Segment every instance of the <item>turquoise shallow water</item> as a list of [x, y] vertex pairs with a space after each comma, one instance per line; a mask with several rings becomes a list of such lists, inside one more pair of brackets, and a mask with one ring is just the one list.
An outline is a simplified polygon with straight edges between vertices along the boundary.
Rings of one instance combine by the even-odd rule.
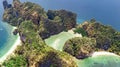
[[3, 43], [7, 41], [6, 37], [7, 38], [8, 37], [8, 33], [7, 33], [6, 29], [0, 21], [0, 47], [2, 47], [2, 44], [5, 44]]
[[[0, 2], [0, 58], [7, 53], [12, 46], [16, 40], [18, 36], [15, 36], [12, 34], [13, 28], [12, 26], [2, 21], [3, 11], [4, 13], [3, 5], [2, 4], [2, 0]], [[8, 0], [10, 4], [11, 3], [13, 3], [11, 1], [13, 0]]]
[[2, 22], [0, 22], [0, 57], [1, 57], [6, 54], [15, 42], [18, 37], [18, 36], [13, 35], [12, 30], [13, 32], [13, 27], [10, 25], [6, 23]]
[[114, 56], [109, 56], [111, 55], [105, 56], [106, 55], [102, 56], [92, 57], [82, 60], [77, 60], [76, 62], [78, 65], [78, 67], [120, 67], [120, 57]]
[[[115, 29], [120, 30], [120, 22], [119, 24], [120, 20], [119, 18], [120, 16], [120, 8], [119, 10], [120, 3], [119, 5], [120, 1], [120, 0], [94, 0], [90, 1], [86, 0], [75, 0], [77, 1], [73, 0], [27, 0], [33, 2], [34, 2], [41, 5], [47, 10], [50, 9], [64, 9], [72, 11], [78, 14], [78, 18], [77, 21], [80, 22], [84, 22], [82, 21], [87, 20], [94, 17], [95, 18], [99, 21], [105, 24], [108, 24], [114, 27]], [[91, 57], [83, 60], [76, 60], [76, 64], [77, 63], [79, 67], [120, 67], [120, 59], [119, 57], [111, 56], [99, 56], [97, 57], [93, 57], [95, 58]], [[16, 41], [17, 36], [12, 35], [11, 30], [12, 32], [12, 27], [8, 25], [3, 25], [5, 24], [0, 23], [0, 57], [4, 55], [10, 48], [14, 43], [15, 39]], [[62, 50], [63, 45], [65, 42], [67, 40], [72, 37], [74, 37], [70, 34], [65, 33], [61, 34], [60, 34], [52, 37], [47, 40], [46, 43], [50, 46], [58, 50]], [[0, 10], [1, 14], [0, 15], [0, 19], [2, 19], [3, 9], [2, 4], [1, 4], [0, 5]], [[9, 2], [10, 4], [12, 0], [8, 0]], [[26, 0], [20, 0], [23, 2]], [[2, 2], [1, 0], [0, 3], [3, 3]]]
[[[90, 57], [83, 60], [79, 60], [77, 59], [74, 61], [77, 63], [78, 67], [120, 67], [120, 57], [116, 56], [107, 55], [105, 56], [106, 55], [102, 56]], [[57, 35], [55, 35], [45, 40], [46, 44], [52, 47], [57, 50], [60, 50], [61, 51], [63, 47], [65, 42], [69, 39], [73, 38], [74, 36], [74, 34], [71, 35], [71, 34], [67, 32], [63, 32]]]
[[49, 38], [45, 40], [46, 44], [54, 48], [54, 49], [62, 51], [64, 45], [67, 40], [75, 37], [75, 34], [67, 32], [61, 32], [60, 34], [52, 36]]

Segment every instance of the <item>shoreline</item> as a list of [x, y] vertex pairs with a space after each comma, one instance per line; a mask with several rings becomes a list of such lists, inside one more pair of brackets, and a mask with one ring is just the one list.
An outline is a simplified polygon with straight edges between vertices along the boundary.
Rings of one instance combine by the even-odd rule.
[[94, 52], [91, 57], [104, 56], [111, 55], [112, 56], [116, 56], [120, 57], [120, 56], [113, 53], [104, 51], [99, 51], [101, 52]]
[[15, 50], [16, 49], [19, 44], [20, 46], [21, 41], [19, 36], [13, 45], [10, 49], [4, 56], [0, 58], [0, 63], [4, 62], [8, 57], [8, 56], [12, 55]]
[[82, 37], [82, 35], [77, 33], [74, 33], [73, 29], [70, 30], [61, 32], [61, 33], [51, 36], [48, 38], [44, 40], [47, 45], [57, 50], [62, 51], [65, 43], [66, 41], [75, 37]]
[[[15, 41], [11, 47], [8, 51], [8, 52], [5, 53], [0, 59], [0, 63], [2, 63], [8, 58], [9, 58], [10, 55], [13, 55], [13, 53], [19, 44], [20, 46], [21, 44], [21, 42], [19, 34], [16, 35], [17, 37]], [[15, 27], [13, 27], [12, 31], [17, 28]]]
[[74, 30], [74, 28], [72, 29], [67, 31], [67, 32], [75, 35], [75, 37], [82, 37], [82, 35], [78, 33], [76, 33], [72, 30]]

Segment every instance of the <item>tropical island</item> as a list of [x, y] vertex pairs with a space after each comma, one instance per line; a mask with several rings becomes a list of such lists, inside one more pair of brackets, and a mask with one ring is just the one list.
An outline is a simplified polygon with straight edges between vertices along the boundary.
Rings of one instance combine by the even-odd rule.
[[[5, 60], [1, 65], [1, 66], [10, 67], [79, 67], [79, 66], [76, 62], [76, 60], [83, 60], [90, 57], [95, 54], [100, 55], [94, 52], [97, 52], [103, 51], [106, 52], [110, 52], [120, 56], [120, 32], [118, 31], [117, 31], [110, 26], [101, 24], [94, 19], [88, 20], [81, 24], [77, 24], [76, 18], [77, 16], [78, 15], [70, 11], [64, 10], [50, 10], [46, 11], [39, 5], [34, 3], [28, 2], [21, 3], [19, 0], [13, 0], [13, 5], [11, 5], [7, 3], [7, 1], [6, 0], [3, 2], [8, 4], [6, 4], [4, 4], [4, 8], [5, 10], [3, 16], [3, 21], [4, 21], [13, 26], [17, 27], [17, 29], [14, 29], [13, 34], [15, 35], [19, 34], [21, 42], [15, 49], [13, 53], [9, 56]], [[66, 42], [61, 44], [53, 43], [58, 45], [55, 46], [61, 46], [60, 50], [59, 48], [58, 50], [51, 46], [48, 46], [51, 44], [46, 40], [53, 40], [51, 39], [54, 35], [55, 36], [60, 34], [64, 34], [65, 35], [63, 41]]]

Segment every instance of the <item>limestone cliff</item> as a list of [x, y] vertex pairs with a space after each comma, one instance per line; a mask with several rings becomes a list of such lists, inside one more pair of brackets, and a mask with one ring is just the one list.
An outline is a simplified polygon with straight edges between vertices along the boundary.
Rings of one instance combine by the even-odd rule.
[[43, 8], [37, 4], [29, 2], [22, 3], [18, 0], [13, 0], [13, 5], [12, 7], [5, 10], [3, 17], [3, 21], [5, 21], [12, 25], [17, 26], [19, 26], [23, 21], [30, 20], [36, 25], [37, 25], [37, 29], [39, 29], [39, 33], [40, 35], [43, 39], [47, 38], [52, 35], [60, 33], [60, 32], [68, 30], [76, 26], [76, 14], [69, 11], [63, 10], [58, 10], [56, 11], [50, 10], [49, 9], [47, 13], [44, 9], [45, 8]]
[[80, 33], [85, 36], [82, 37], [84, 38], [74, 38], [67, 41], [64, 46], [64, 51], [74, 56], [79, 59], [82, 59], [87, 57], [90, 56], [91, 53], [97, 51], [107, 51], [112, 52], [116, 54], [120, 55], [120, 32], [117, 31], [110, 26], [106, 25], [104, 25], [96, 21], [94, 20], [96, 19], [92, 19], [89, 21], [87, 21], [77, 26], [74, 31], [76, 33]]

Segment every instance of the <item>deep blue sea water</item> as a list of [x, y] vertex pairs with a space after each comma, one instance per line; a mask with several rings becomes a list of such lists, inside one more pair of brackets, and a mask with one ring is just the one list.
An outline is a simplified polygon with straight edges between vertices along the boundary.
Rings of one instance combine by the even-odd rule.
[[41, 6], [47, 10], [49, 9], [53, 9], [57, 10], [58, 9], [64, 9], [72, 11], [78, 14], [78, 19], [77, 19], [79, 23], [83, 22], [84, 20], [88, 20], [92, 18], [94, 18], [98, 21], [104, 24], [109, 25], [114, 27], [115, 29], [120, 31], [120, 0], [20, 0], [23, 1], [30, 1], [41, 5]]
[[[77, 13], [78, 17], [78, 19], [77, 19], [79, 23], [83, 22], [84, 20], [88, 20], [92, 18], [94, 18], [98, 21], [104, 24], [112, 26], [116, 29], [120, 31], [120, 25], [119, 27], [120, 23], [120, 0], [19, 0], [23, 2], [28, 1], [30, 1], [38, 4], [42, 6], [45, 10], [52, 9], [56, 10], [59, 9], [64, 9], [72, 11], [76, 13]], [[2, 4], [1, 4], [0, 4], [1, 8], [0, 6], [0, 11], [1, 11], [3, 7], [2, 8]], [[12, 4], [12, 0], [8, 0], [10, 4], [11, 2]], [[2, 1], [2, 0], [0, 2], [1, 3], [2, 3]]]

